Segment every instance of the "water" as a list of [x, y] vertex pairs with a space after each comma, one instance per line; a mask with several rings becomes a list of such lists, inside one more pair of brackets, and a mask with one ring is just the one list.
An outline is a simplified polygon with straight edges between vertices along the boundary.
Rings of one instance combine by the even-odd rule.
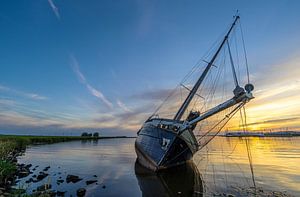
[[[67, 191], [66, 196], [72, 195], [76, 197], [76, 189], [83, 187], [87, 190], [86, 196], [192, 196], [208, 196], [221, 194], [248, 195], [253, 185], [245, 141], [240, 138], [232, 138], [216, 137], [209, 145], [194, 156], [194, 162], [175, 170], [158, 174], [149, 173], [135, 163], [136, 159], [134, 148], [134, 139], [107, 139], [95, 141], [78, 141], [28, 147], [24, 156], [19, 157], [19, 163], [30, 163], [34, 166], [39, 165], [32, 175], [20, 180], [18, 187], [26, 188], [29, 193], [38, 186], [50, 182], [53, 190]], [[248, 138], [254, 166], [254, 174], [256, 186], [265, 192], [273, 190], [296, 196], [300, 196], [300, 138]], [[42, 181], [35, 183], [25, 183], [31, 176], [43, 170], [47, 165], [52, 167], [47, 171], [50, 175]], [[60, 178], [65, 180], [68, 174], [77, 175], [84, 179], [76, 183], [64, 183], [57, 185], [56, 180]], [[97, 184], [86, 185], [86, 180], [98, 180]]]

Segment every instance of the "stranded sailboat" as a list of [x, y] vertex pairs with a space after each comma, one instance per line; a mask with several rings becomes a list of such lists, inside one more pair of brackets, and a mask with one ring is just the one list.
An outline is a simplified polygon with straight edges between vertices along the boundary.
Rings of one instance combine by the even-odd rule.
[[[195, 153], [207, 144], [211, 139], [203, 143], [199, 139], [199, 135], [196, 135], [194, 131], [197, 126], [201, 126], [208, 119], [219, 114], [223, 114], [224, 117], [219, 122], [214, 124], [205, 134], [200, 135], [200, 139], [205, 136], [207, 137], [209, 132], [214, 130], [218, 131], [214, 134], [210, 134], [210, 136], [215, 136], [233, 116], [238, 111], [249, 101], [254, 98], [251, 93], [255, 87], [249, 82], [248, 66], [247, 69], [248, 81], [243, 89], [239, 84], [239, 80], [233, 59], [233, 55], [231, 51], [230, 42], [231, 35], [236, 27], [240, 17], [239, 16], [235, 16], [233, 21], [224, 37], [221, 40], [220, 44], [216, 46], [216, 51], [212, 54], [209, 61], [204, 61], [206, 65], [205, 65], [204, 69], [192, 87], [190, 87], [181, 84], [184, 88], [188, 90], [188, 94], [185, 100], [181, 104], [177, 112], [173, 114], [173, 118], [163, 118], [153, 115], [147, 119], [137, 134], [137, 138], [135, 144], [135, 149], [137, 154], [138, 162], [145, 167], [146, 167], [155, 171], [168, 168], [182, 164], [191, 159]], [[231, 92], [233, 89], [233, 94], [231, 93], [230, 97], [222, 102], [216, 103], [208, 109], [201, 111], [188, 110], [194, 97], [198, 96], [205, 100], [205, 95], [198, 95], [200, 87], [201, 87], [213, 68], [221, 67], [216, 61], [221, 54], [225, 54], [225, 51], [228, 52], [228, 60], [230, 67], [231, 77], [229, 78], [233, 79], [234, 87], [231, 87]], [[218, 92], [218, 89], [214, 88], [214, 92]]]

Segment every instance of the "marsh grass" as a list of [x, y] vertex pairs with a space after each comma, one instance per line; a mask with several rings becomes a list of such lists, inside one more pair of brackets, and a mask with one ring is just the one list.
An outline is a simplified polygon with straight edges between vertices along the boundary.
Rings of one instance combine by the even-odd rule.
[[62, 142], [78, 140], [93, 140], [102, 138], [100, 137], [92, 137], [70, 136], [26, 136], [6, 135], [0, 135], [0, 186], [10, 187], [10, 185], [14, 179], [17, 169], [16, 157], [23, 151], [25, 150], [27, 145], [42, 144], [48, 144]]

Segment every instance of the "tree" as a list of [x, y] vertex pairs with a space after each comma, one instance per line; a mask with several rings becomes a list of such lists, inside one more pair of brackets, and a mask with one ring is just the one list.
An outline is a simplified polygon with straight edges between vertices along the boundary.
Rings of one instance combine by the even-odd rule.
[[93, 135], [94, 134], [90, 133], [89, 132], [88, 137], [92, 137]]
[[88, 133], [86, 132], [84, 132], [80, 135], [83, 137], [87, 137], [88, 135]]
[[93, 137], [97, 137], [98, 138], [99, 137], [99, 133], [98, 132], [94, 132], [93, 135]]

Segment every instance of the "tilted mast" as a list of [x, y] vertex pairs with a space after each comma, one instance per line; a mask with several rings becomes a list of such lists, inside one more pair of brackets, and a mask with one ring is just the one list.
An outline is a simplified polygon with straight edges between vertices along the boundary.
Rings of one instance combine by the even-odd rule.
[[174, 120], [180, 120], [186, 110], [192, 99], [196, 93], [202, 82], [208, 73], [208, 72], [213, 64], [218, 55], [226, 41], [227, 41], [228, 37], [231, 32], [237, 21], [240, 17], [239, 16], [235, 16], [234, 22], [232, 24], [229, 30], [225, 36], [218, 49], [210, 61], [194, 86], [187, 97], [182, 105], [176, 114], [174, 118]]

